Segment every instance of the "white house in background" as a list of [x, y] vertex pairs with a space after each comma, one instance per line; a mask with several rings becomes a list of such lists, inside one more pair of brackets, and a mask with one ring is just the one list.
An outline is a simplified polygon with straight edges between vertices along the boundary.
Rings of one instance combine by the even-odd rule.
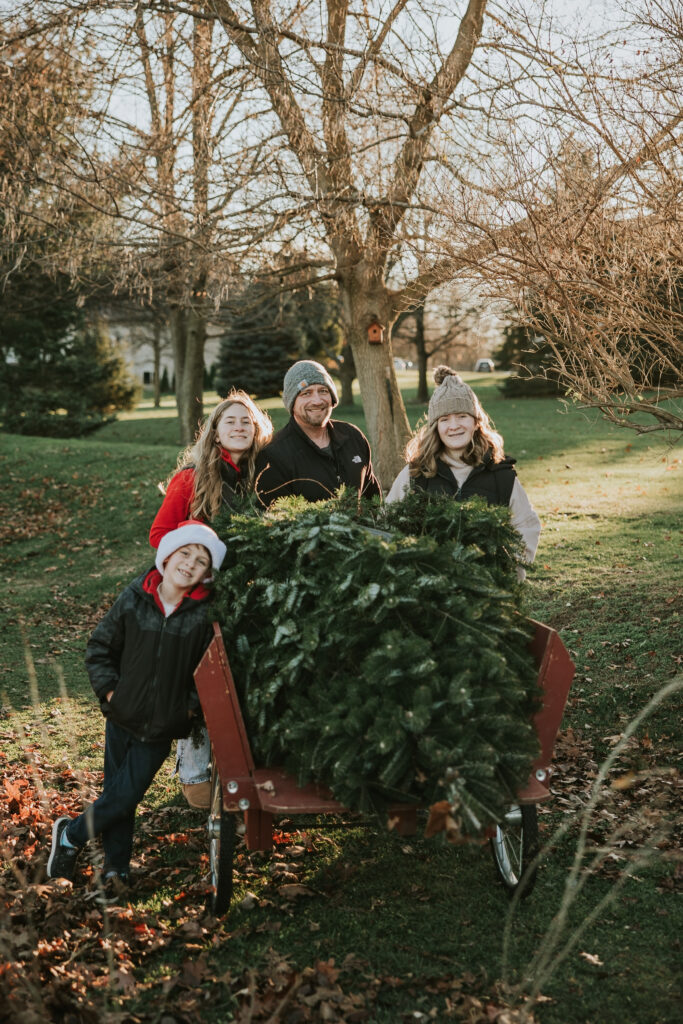
[[[166, 370], [169, 383], [174, 377], [174, 360], [169, 326], [163, 323], [156, 325], [152, 315], [146, 310], [133, 307], [121, 308], [112, 306], [100, 308], [99, 313], [106, 325], [108, 333], [130, 365], [134, 374], [143, 386], [151, 387], [154, 381], [155, 345], [159, 347], [159, 374], [161, 378]], [[208, 370], [217, 361], [222, 327], [218, 325], [209, 325], [204, 354], [204, 365]]]

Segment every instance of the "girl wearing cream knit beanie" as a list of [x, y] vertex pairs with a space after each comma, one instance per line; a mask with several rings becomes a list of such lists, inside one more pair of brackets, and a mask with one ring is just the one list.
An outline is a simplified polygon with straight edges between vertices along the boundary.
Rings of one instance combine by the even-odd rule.
[[540, 521], [515, 473], [514, 460], [505, 456], [502, 437], [493, 428], [476, 395], [466, 382], [450, 367], [442, 365], [434, 370], [435, 389], [429, 402], [427, 419], [408, 443], [405, 453], [407, 463], [396, 478], [386, 498], [388, 502], [399, 500], [411, 489], [415, 488], [438, 494], [450, 494], [456, 501], [475, 496], [483, 497], [491, 504], [510, 505], [512, 524], [525, 541], [525, 561], [533, 562], [540, 534]]

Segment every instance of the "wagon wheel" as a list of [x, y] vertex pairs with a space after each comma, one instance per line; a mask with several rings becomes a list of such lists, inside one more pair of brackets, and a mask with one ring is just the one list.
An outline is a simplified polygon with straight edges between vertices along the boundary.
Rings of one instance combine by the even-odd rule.
[[209, 848], [209, 860], [211, 884], [210, 906], [215, 915], [222, 915], [229, 909], [233, 886], [233, 864], [236, 828], [235, 815], [223, 809], [223, 798], [220, 777], [214, 763], [212, 768], [211, 789], [211, 798], [208, 822]]
[[511, 805], [505, 815], [503, 822], [496, 827], [496, 834], [491, 840], [491, 849], [495, 865], [500, 879], [510, 895], [519, 889], [521, 898], [526, 898], [531, 892], [536, 881], [537, 867], [535, 860], [539, 849], [537, 810], [534, 804], [528, 805]]

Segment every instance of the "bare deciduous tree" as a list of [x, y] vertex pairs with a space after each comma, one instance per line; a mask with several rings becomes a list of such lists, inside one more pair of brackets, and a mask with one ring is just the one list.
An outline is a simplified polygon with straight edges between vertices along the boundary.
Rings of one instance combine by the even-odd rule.
[[[632, 407], [651, 413], [653, 426], [680, 426], [680, 416], [670, 407], [680, 393], [679, 339], [681, 31], [673, 0], [638, 0], [630, 21], [614, 7], [614, 28], [591, 41], [555, 27], [543, 1], [509, 0], [501, 5], [475, 0], [396, 0], [388, 6], [351, 0], [295, 4], [277, 0], [162, 0], [155, 6], [37, 0], [47, 25], [73, 15], [79, 28], [97, 23], [103, 67], [97, 67], [100, 122], [120, 175], [118, 285], [166, 300], [175, 323], [183, 436], [194, 428], [200, 400], [199, 361], [209, 303], [220, 301], [233, 273], [255, 273], [288, 245], [302, 249], [310, 281], [336, 279], [378, 468], [385, 484], [397, 472], [409, 426], [392, 366], [391, 329], [402, 311], [418, 308], [434, 288], [456, 277], [486, 281], [492, 295], [525, 304], [529, 317], [539, 316], [566, 379], [582, 398], [629, 422]], [[121, 96], [138, 97], [142, 82], [146, 115], [122, 116]], [[366, 326], [373, 315], [385, 325], [385, 344], [370, 344]], [[568, 174], [573, 138], [578, 161]], [[581, 153], [592, 155], [581, 170]]]
[[418, 372], [417, 401], [425, 403], [429, 400], [428, 379], [428, 363], [432, 357], [439, 356], [442, 361], [455, 351], [463, 356], [480, 347], [477, 339], [472, 337], [472, 331], [476, 324], [477, 308], [467, 304], [462, 297], [453, 295], [451, 288], [450, 294], [432, 294], [428, 304], [426, 300], [414, 308], [399, 314], [393, 329], [392, 338], [414, 345]]
[[[70, 119], [63, 120], [60, 142], [44, 157], [45, 208], [54, 213], [77, 197], [82, 206], [87, 200], [98, 218], [96, 225], [61, 220], [64, 229], [54, 257], [60, 268], [68, 270], [81, 289], [92, 274], [103, 291], [130, 296], [165, 313], [173, 341], [177, 400], [181, 443], [191, 441], [202, 413], [204, 353], [208, 319], [226, 292], [238, 258], [247, 251], [244, 203], [233, 200], [246, 179], [258, 176], [259, 163], [266, 158], [268, 125], [252, 130], [246, 125], [261, 112], [258, 103], [243, 104], [246, 80], [243, 67], [229, 58], [212, 19], [202, 18], [199, 3], [183, 11], [153, 11], [146, 5], [102, 2], [58, 3], [53, 0], [39, 0], [18, 8], [12, 36], [15, 41], [29, 39], [36, 47], [61, 34], [70, 36], [76, 50], [86, 44], [92, 60], [79, 68], [89, 94], [71, 98]], [[36, 210], [29, 209], [22, 223], [23, 237], [40, 222]], [[71, 151], [83, 157], [75, 174]], [[12, 207], [14, 217], [20, 206], [15, 198]], [[82, 112], [77, 124], [74, 109]]]
[[[535, 290], [540, 275], [544, 297], [555, 290], [554, 310], [573, 354], [560, 368], [577, 383], [581, 365], [582, 398], [612, 408], [605, 396], [615, 387], [623, 398], [624, 378], [594, 380], [589, 390], [592, 335], [579, 329], [575, 306], [564, 311], [566, 276], [555, 274], [550, 250], [558, 250], [583, 281], [587, 276], [576, 246], [577, 229], [587, 232], [597, 198], [602, 215], [615, 217], [615, 196], [628, 196], [643, 224], [649, 217], [643, 182], [671, 163], [681, 117], [673, 102], [675, 89], [653, 81], [658, 59], [652, 60], [650, 85], [634, 86], [636, 31], [622, 16], [616, 24], [627, 33], [628, 44], [614, 59], [617, 33], [575, 40], [554, 25], [544, 4], [509, 3], [501, 7], [474, 0], [456, 5], [400, 0], [387, 9], [338, 0], [293, 6], [273, 0], [207, 0], [206, 10], [215, 14], [261, 84], [282, 128], [285, 148], [278, 165], [282, 187], [277, 198], [292, 230], [296, 222], [310, 234], [312, 248], [327, 252], [342, 295], [347, 334], [353, 351], [371, 439], [384, 482], [396, 472], [408, 425], [394, 375], [391, 347], [370, 345], [365, 330], [374, 314], [390, 329], [402, 311], [419, 306], [434, 287], [460, 274], [494, 282], [493, 293], [509, 300], [511, 287]], [[590, 187], [575, 196], [573, 215], [548, 193], [553, 163], [568, 132], [597, 152]], [[676, 328], [673, 305], [662, 309], [656, 358], [665, 360]], [[655, 424], [673, 425], [663, 401], [647, 403], [642, 388], [656, 378], [646, 376], [638, 385], [638, 408], [658, 413]], [[643, 317], [633, 310], [619, 330], [619, 351]], [[400, 285], [390, 275], [398, 252], [411, 272]], [[606, 286], [615, 266], [594, 284]], [[608, 264], [604, 250], [593, 266]], [[621, 302], [616, 293], [612, 301], [615, 313]], [[645, 293], [654, 278], [641, 281]], [[643, 243], [652, 256], [652, 238]], [[658, 8], [669, 0], [651, 0]]]
[[[368, 341], [367, 328], [372, 316], [384, 324], [387, 337], [398, 314], [431, 286], [417, 268], [409, 290], [391, 288], [387, 282], [387, 265], [412, 209], [427, 201], [420, 188], [439, 124], [457, 102], [455, 95], [465, 80], [481, 36], [486, 0], [471, 0], [459, 10], [457, 30], [452, 32], [453, 8], [442, 3], [417, 4], [399, 0], [386, 10], [343, 0], [329, 0], [322, 9], [306, 4], [295, 7], [272, 0], [254, 0], [250, 4], [207, 0], [206, 11], [215, 14], [230, 40], [238, 48], [262, 86], [283, 130], [287, 150], [280, 163], [289, 218], [307, 224], [312, 244], [327, 252], [341, 293], [346, 334], [351, 345], [372, 444], [384, 483], [400, 468], [402, 448], [410, 429], [393, 368], [390, 342], [378, 346]], [[450, 39], [442, 30], [448, 18]]]
[[[113, 12], [122, 60], [114, 80], [119, 93], [135, 95], [138, 81], [144, 82], [145, 116], [128, 124], [122, 145], [133, 166], [130, 189], [135, 202], [126, 261], [122, 268], [119, 286], [147, 294], [147, 300], [166, 309], [172, 338], [181, 443], [192, 440], [202, 413], [204, 354], [208, 321], [233, 276], [234, 237], [223, 216], [241, 179], [237, 164], [248, 157], [239, 146], [226, 153], [222, 149], [233, 125], [231, 118], [242, 97], [244, 77], [238, 68], [227, 63], [215, 42], [212, 21], [188, 13], [148, 12], [138, 3], [132, 20]], [[222, 103], [216, 103], [217, 74], [223, 86]], [[124, 75], [123, 62], [130, 62]]]
[[[58, 22], [47, 30], [30, 17], [24, 22], [8, 19], [0, 30], [0, 53], [2, 60], [0, 79], [0, 285], [27, 260], [35, 263], [39, 271], [72, 272], [82, 262], [76, 238], [96, 235], [105, 219], [114, 211], [116, 199], [111, 190], [92, 181], [93, 171], [98, 165], [97, 152], [88, 152], [81, 141], [97, 127], [88, 110], [93, 91], [83, 60], [91, 54], [89, 38], [82, 38], [80, 49], [67, 25]], [[86, 275], [82, 281], [84, 297], [96, 286], [93, 276]]]
[[[508, 159], [490, 170], [489, 187], [493, 202], [471, 219], [479, 239], [477, 267], [492, 297], [515, 305], [527, 327], [546, 338], [555, 356], [555, 369], [572, 396], [584, 405], [598, 407], [610, 420], [642, 432], [683, 430], [683, 265], [682, 227], [683, 116], [680, 111], [680, 93], [683, 86], [683, 22], [679, 6], [671, 0], [647, 0], [630, 6], [631, 22], [584, 51], [565, 43], [563, 57], [548, 50], [546, 70], [536, 105], [515, 121], [514, 131], [501, 122], [499, 137]], [[530, 30], [519, 46], [519, 62], [531, 67], [541, 50], [541, 42]], [[460, 224], [461, 210], [454, 210], [453, 224]], [[508, 211], [517, 211], [517, 219], [511, 222]]]

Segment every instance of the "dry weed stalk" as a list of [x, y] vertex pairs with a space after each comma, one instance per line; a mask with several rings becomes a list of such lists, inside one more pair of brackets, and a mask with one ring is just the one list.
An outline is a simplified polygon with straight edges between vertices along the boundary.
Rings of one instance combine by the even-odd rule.
[[[661, 704], [683, 690], [683, 673], [679, 673], [668, 683], [660, 688], [645, 707], [626, 727], [621, 737], [599, 769], [592, 786], [589, 799], [579, 817], [580, 827], [574, 856], [558, 909], [539, 944], [538, 950], [527, 966], [523, 979], [512, 989], [514, 1002], [521, 1005], [521, 1012], [528, 1016], [535, 1005], [545, 984], [574, 948], [589, 925], [600, 917], [629, 879], [658, 853], [657, 844], [663, 837], [664, 833], [655, 834], [647, 845], [631, 861], [608, 891], [574, 929], [565, 937], [568, 917], [572, 907], [589, 878], [611, 852], [611, 845], [627, 827], [622, 827], [597, 851], [590, 863], [585, 864], [589, 828], [602, 794], [602, 787], [613, 766], [633, 735]], [[504, 930], [502, 958], [502, 977], [507, 984], [512, 927], [520, 896], [516, 893], [511, 903]], [[568, 828], [570, 823], [564, 822], [539, 852], [536, 863], [555, 845]]]

